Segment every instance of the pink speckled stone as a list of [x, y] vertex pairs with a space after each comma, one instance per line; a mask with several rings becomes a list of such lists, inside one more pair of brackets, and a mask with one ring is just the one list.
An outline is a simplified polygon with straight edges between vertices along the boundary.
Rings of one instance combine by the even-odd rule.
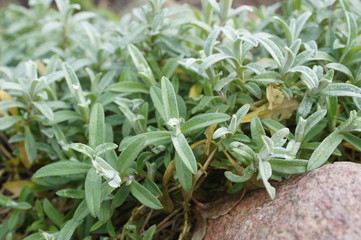
[[209, 219], [205, 240], [294, 240], [361, 240], [361, 165], [347, 162], [342, 162], [327, 165], [305, 174], [295, 176], [280, 183], [271, 183], [277, 188], [276, 199], [271, 202], [265, 190], [259, 190], [249, 193], [227, 214], [216, 219]]

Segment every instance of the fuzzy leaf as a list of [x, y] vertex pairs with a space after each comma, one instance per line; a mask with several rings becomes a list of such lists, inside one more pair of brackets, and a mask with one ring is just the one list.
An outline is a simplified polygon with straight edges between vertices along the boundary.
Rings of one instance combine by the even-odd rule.
[[358, 87], [354, 85], [346, 83], [330, 83], [325, 89], [321, 91], [321, 95], [322, 94], [326, 96], [341, 96], [354, 97], [361, 98], [361, 89]]
[[164, 109], [165, 116], [167, 121], [172, 118], [174, 118], [178, 119], [179, 117], [178, 106], [177, 97], [172, 84], [166, 77], [163, 77], [161, 81], [162, 94], [162, 98]]
[[36, 171], [32, 177], [35, 178], [39, 178], [53, 176], [63, 176], [77, 174], [82, 174], [87, 173], [89, 169], [91, 166], [88, 164], [72, 161], [61, 161], [53, 163], [52, 163], [45, 166]]
[[144, 83], [136, 82], [118, 82], [120, 83], [116, 83], [107, 88], [106, 91], [118, 92], [123, 93], [144, 93], [148, 94], [149, 93], [149, 89]]
[[23, 119], [19, 116], [5, 116], [0, 118], [0, 131], [2, 131], [11, 127], [18, 122], [22, 120]]
[[86, 201], [90, 214], [94, 217], [98, 216], [99, 214], [100, 207], [101, 201], [101, 194], [100, 194], [102, 187], [101, 183], [102, 183], [101, 177], [97, 174], [95, 168], [88, 169], [89, 170], [85, 180], [85, 197]]
[[198, 130], [203, 129], [213, 124], [216, 124], [224, 122], [229, 120], [230, 118], [227, 114], [219, 113], [204, 113], [206, 114], [201, 114], [197, 116], [193, 117], [183, 124], [181, 128], [182, 133], [186, 135]]
[[104, 114], [104, 110], [102, 105], [98, 103], [95, 103], [91, 111], [90, 117], [89, 128], [89, 146], [94, 149], [94, 148], [103, 143], [104, 143], [105, 139], [105, 125]]
[[187, 141], [182, 133], [179, 134], [171, 137], [173, 145], [177, 153], [184, 164], [190, 171], [192, 174], [196, 173], [197, 169], [196, 160], [192, 150], [189, 145]]
[[95, 154], [94, 150], [90, 147], [84, 144], [80, 143], [71, 143], [73, 144], [69, 144], [69, 147], [74, 150], [86, 155], [90, 157], [90, 158], [94, 158], [93, 157]]
[[325, 138], [317, 148], [312, 154], [307, 165], [307, 170], [309, 171], [314, 169], [320, 166], [325, 163], [337, 147], [342, 141], [343, 139], [343, 135], [339, 133], [338, 129], [337, 131], [332, 132], [329, 136]]
[[176, 154], [175, 157], [176, 175], [182, 187], [185, 191], [190, 192], [192, 185], [192, 177], [193, 179], [192, 173], [183, 162], [181, 158], [180, 158], [178, 154]]
[[133, 139], [134, 140], [128, 144], [122, 151], [118, 159], [117, 166], [120, 175], [122, 175], [128, 171], [128, 169], [133, 161], [134, 161], [145, 146], [146, 140], [146, 138], [147, 137], [144, 136]]
[[130, 191], [135, 198], [144, 205], [151, 208], [156, 209], [162, 209], [163, 207], [159, 200], [146, 188], [140, 184], [136, 181], [132, 181], [130, 185]]

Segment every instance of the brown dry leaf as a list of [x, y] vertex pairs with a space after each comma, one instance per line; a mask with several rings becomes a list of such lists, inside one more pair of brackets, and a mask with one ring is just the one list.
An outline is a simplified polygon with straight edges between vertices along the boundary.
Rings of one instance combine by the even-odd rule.
[[298, 108], [299, 104], [300, 103], [296, 100], [292, 99], [283, 99], [283, 101], [279, 104], [272, 107], [272, 109], [269, 109], [269, 103], [267, 103], [261, 106], [252, 112], [247, 114], [244, 118], [243, 117], [242, 123], [246, 123], [251, 121], [253, 117], [257, 116], [262, 119], [266, 119], [269, 118], [279, 121], [286, 119], [289, 119], [292, 115], [293, 112]]
[[163, 186], [169, 185], [168, 184], [173, 175], [173, 173], [175, 169], [175, 160], [173, 159], [169, 164], [167, 167], [165, 172], [163, 176]]
[[34, 184], [32, 182], [23, 180], [19, 180], [17, 181], [13, 181], [7, 182], [3, 184], [3, 188], [7, 190], [17, 196], [19, 195], [23, 187], [26, 186], [32, 187]]
[[358, 148], [354, 147], [353, 145], [348, 142], [343, 142], [342, 145], [343, 147], [359, 152], [361, 152]]
[[163, 206], [165, 211], [169, 213], [173, 211], [174, 209], [174, 204], [170, 196], [169, 197], [169, 192], [168, 187], [167, 187], [163, 189], [161, 198], [160, 199], [161, 202]]
[[282, 92], [276, 88], [275, 88], [273, 84], [271, 84], [267, 87], [266, 92], [266, 96], [269, 103], [268, 109], [271, 110], [272, 110], [273, 107], [282, 103], [284, 99], [284, 96]]

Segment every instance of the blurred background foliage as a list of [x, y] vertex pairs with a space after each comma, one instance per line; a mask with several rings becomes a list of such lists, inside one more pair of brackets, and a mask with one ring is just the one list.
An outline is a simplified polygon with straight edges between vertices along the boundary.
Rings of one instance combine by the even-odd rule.
[[[125, 14], [130, 11], [134, 8], [144, 4], [147, 0], [72, 0], [73, 3], [78, 3], [82, 5], [83, 9], [92, 9], [96, 8], [103, 9], [109, 9], [119, 15]], [[247, 5], [257, 6], [266, 5], [270, 5], [281, 1], [279, 0], [234, 0], [233, 2], [234, 6]], [[167, 5], [180, 4], [189, 4], [197, 7], [201, 7], [201, 0], [167, 0]], [[17, 4], [21, 4], [25, 6], [28, 4], [28, 0], [0, 0], [0, 7], [5, 7], [12, 3]]]

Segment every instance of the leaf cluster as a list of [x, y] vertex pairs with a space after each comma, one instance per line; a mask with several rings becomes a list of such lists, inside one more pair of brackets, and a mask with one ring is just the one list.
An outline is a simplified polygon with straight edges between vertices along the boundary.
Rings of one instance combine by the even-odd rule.
[[361, 141], [361, 26], [360, 3], [356, 0], [288, 0], [283, 3], [257, 9], [249, 6], [232, 8], [232, 0], [202, 0], [202, 10], [186, 6], [163, 7], [165, 0], [153, 0], [120, 19], [109, 19], [95, 12], [81, 10], [79, 5], [66, 0], [40, 0], [29, 2], [29, 9], [14, 5], [0, 11], [0, 144], [1, 167], [0, 180], [4, 182], [0, 195], [0, 205], [8, 215], [0, 221], [0, 239], [105, 239], [188, 239], [194, 227], [194, 207], [223, 195], [256, 188], [265, 188], [272, 199], [278, 196], [271, 181], [281, 181], [293, 175], [306, 172], [337, 160], [360, 161]]

